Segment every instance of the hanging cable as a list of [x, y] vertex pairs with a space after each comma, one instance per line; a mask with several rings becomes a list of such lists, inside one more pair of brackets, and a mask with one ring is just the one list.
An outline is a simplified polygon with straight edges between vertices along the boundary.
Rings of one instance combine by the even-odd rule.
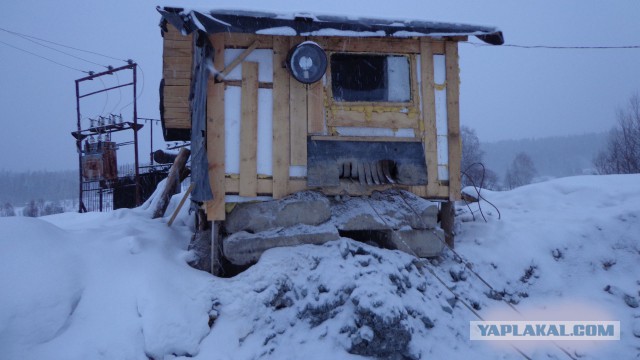
[[[136, 68], [140, 69], [141, 73], [141, 79], [142, 83], [141, 88], [138, 94], [136, 95], [134, 95], [137, 102], [141, 96], [144, 90], [145, 83], [144, 78], [144, 72], [140, 64], [135, 64], [137, 65]], [[128, 103], [121, 108], [120, 107], [120, 112], [122, 112], [122, 110], [128, 107], [133, 104], [133, 101], [132, 101]]]
[[[121, 102], [122, 100], [122, 91], [120, 87], [118, 87], [118, 92], [119, 98], [118, 96], [118, 101], [115, 105], [110, 111], [110, 113], [114, 113], [115, 110]], [[119, 86], [121, 83], [117, 72], [113, 72], [113, 75], [115, 75], [117, 80], [117, 85]]]
[[40, 58], [48, 61], [60, 66], [73, 70], [81, 72], [87, 74], [89, 74], [89, 72], [70, 66], [61, 63], [43, 56], [24, 49], [20, 48], [16, 46], [12, 45], [0, 40], [0, 43], [10, 47], [24, 52]]
[[[105, 110], [108, 104], [109, 100], [109, 91], [105, 91], [103, 92], [105, 95], [105, 102], [103, 106], [102, 110], [100, 113], [101, 115], [105, 115]], [[102, 79], [101, 77], [97, 77], [97, 78], [101, 83], [103, 87], [104, 90], [106, 90], [106, 85]]]
[[127, 60], [121, 59], [107, 55], [92, 51], [82, 49], [62, 44], [58, 43], [48, 40], [29, 35], [20, 33], [13, 31], [0, 27], [0, 31], [3, 31], [14, 35], [31, 38], [37, 40], [45, 42], [66, 48], [74, 50], [92, 54], [119, 61], [127, 62]]
[[63, 54], [74, 58], [80, 60], [96, 65], [106, 68], [108, 68], [109, 67], [104, 65], [82, 58], [74, 55], [55, 48], [41, 43], [26, 36], [17, 34], [16, 36], [18, 36], [26, 40], [38, 45], [52, 50]]

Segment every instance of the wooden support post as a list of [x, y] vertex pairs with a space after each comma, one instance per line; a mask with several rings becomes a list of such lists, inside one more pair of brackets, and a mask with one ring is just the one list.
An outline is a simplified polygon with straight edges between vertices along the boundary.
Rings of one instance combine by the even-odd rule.
[[240, 196], [253, 197], [257, 196], [257, 166], [256, 162], [257, 154], [257, 131], [258, 81], [258, 63], [252, 62], [244, 62], [242, 69], [241, 110], [240, 158]]
[[448, 124], [448, 155], [449, 177], [449, 200], [453, 201], [460, 200], [461, 194], [461, 146], [459, 108], [459, 79], [458, 46], [457, 42], [451, 41], [445, 42], [446, 66], [446, 85]]
[[445, 242], [450, 248], [454, 249], [454, 235], [455, 213], [455, 203], [452, 201], [447, 201], [442, 203], [441, 204], [440, 214], [441, 220], [441, 227], [445, 234]]
[[177, 207], [174, 211], [167, 224], [170, 227], [175, 220], [182, 207], [193, 190], [194, 186], [194, 183], [191, 183], [188, 189], [183, 196]]
[[436, 114], [435, 107], [435, 98], [434, 69], [432, 44], [428, 39], [421, 38], [420, 42], [421, 74], [422, 107], [424, 131], [424, 148], [427, 167], [427, 196], [433, 196], [437, 193], [438, 185], [437, 146]]
[[256, 40], [244, 51], [239, 55], [226, 67], [220, 73], [216, 75], [216, 80], [222, 80], [234, 69], [254, 50], [258, 47], [259, 41]]
[[273, 42], [273, 121], [273, 149], [272, 153], [273, 158], [272, 162], [273, 166], [273, 199], [280, 199], [288, 194], [288, 188], [290, 157], [289, 97], [290, 77], [288, 72], [285, 67], [286, 58], [290, 47], [288, 38], [284, 37], [274, 37]]
[[[210, 186], [214, 197], [212, 201], [208, 201], [206, 205], [207, 220], [225, 220], [225, 120], [224, 105], [225, 101], [224, 97], [225, 87], [223, 83], [215, 83], [213, 78], [210, 77], [208, 82], [207, 95], [207, 154]], [[224, 34], [216, 34], [211, 37], [214, 50], [214, 67], [219, 70], [224, 67]]]

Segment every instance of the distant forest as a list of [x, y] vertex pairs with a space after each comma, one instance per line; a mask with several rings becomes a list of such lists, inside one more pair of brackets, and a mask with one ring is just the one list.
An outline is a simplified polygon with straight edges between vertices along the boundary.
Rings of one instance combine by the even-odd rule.
[[54, 171], [33, 171], [16, 173], [4, 170], [0, 170], [0, 204], [10, 203], [15, 207], [21, 207], [26, 205], [29, 201], [34, 200], [57, 201], [71, 199], [77, 199], [78, 195], [78, 170]]
[[590, 134], [552, 137], [533, 139], [508, 140], [489, 143], [481, 143], [481, 148], [485, 153], [484, 160], [486, 166], [496, 172], [500, 179], [504, 179], [507, 168], [517, 154], [522, 151], [530, 156], [537, 170], [537, 176], [554, 178], [594, 173], [595, 169], [593, 160], [600, 150], [604, 149], [608, 133], [594, 133]]

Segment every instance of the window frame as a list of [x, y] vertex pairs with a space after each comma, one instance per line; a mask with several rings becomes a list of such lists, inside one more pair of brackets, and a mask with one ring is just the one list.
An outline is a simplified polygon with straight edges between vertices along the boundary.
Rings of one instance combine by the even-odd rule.
[[[422, 117], [420, 106], [420, 98], [417, 65], [417, 55], [412, 53], [384, 52], [370, 51], [372, 52], [344, 50], [340, 51], [327, 51], [328, 62], [326, 74], [326, 81], [324, 85], [327, 101], [327, 127], [362, 127], [389, 128], [393, 129], [406, 128], [420, 129], [420, 124]], [[331, 73], [331, 56], [334, 54], [364, 55], [403, 56], [408, 58], [410, 82], [410, 100], [405, 102], [373, 101], [338, 101], [333, 97]], [[418, 137], [418, 131], [415, 136]]]

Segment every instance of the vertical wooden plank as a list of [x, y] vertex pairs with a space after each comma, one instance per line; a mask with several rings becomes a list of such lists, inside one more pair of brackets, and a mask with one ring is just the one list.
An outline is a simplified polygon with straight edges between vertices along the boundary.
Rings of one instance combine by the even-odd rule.
[[308, 134], [324, 134], [324, 99], [323, 84], [321, 80], [308, 86], [307, 101], [308, 111], [307, 115], [308, 121]]
[[436, 123], [435, 100], [434, 72], [433, 55], [433, 50], [430, 41], [421, 37], [420, 42], [421, 87], [422, 99], [422, 110], [424, 129], [424, 136], [423, 136], [425, 156], [427, 168], [427, 196], [434, 196], [437, 192], [438, 187], [437, 174], [437, 140]]
[[285, 67], [286, 58], [290, 47], [288, 37], [274, 37], [273, 42], [273, 114], [272, 118], [273, 124], [273, 162], [273, 199], [280, 199], [288, 194], [288, 188], [290, 157], [289, 99], [290, 76]]
[[[291, 78], [290, 83], [290, 149], [291, 165], [301, 165], [306, 166], [307, 162], [307, 101], [307, 90], [305, 85]], [[297, 39], [292, 38], [291, 41], [296, 43]]]
[[446, 82], [448, 125], [448, 143], [449, 173], [449, 200], [460, 200], [461, 194], [461, 146], [460, 129], [459, 106], [459, 80], [458, 45], [456, 41], [448, 41], [445, 43], [446, 67]]
[[[224, 95], [224, 83], [215, 84], [213, 76], [209, 76], [207, 91], [207, 148], [208, 168], [210, 185], [214, 198], [213, 200], [206, 203], [207, 217], [208, 221], [220, 221], [225, 220], [225, 136]], [[212, 44], [214, 48], [214, 66], [218, 69], [224, 66], [224, 38], [220, 35], [214, 35], [212, 38]]]
[[253, 197], [257, 196], [257, 167], [256, 163], [257, 153], [257, 122], [258, 90], [258, 63], [254, 62], [243, 62], [242, 67], [241, 110], [240, 159], [240, 183], [239, 196]]

